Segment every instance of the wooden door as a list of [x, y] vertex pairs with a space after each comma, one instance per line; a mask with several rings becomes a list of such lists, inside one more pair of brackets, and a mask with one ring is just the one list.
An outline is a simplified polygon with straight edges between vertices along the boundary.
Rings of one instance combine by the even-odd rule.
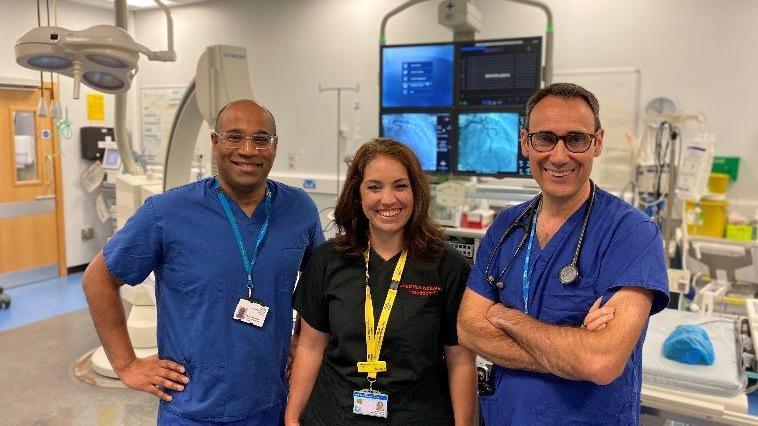
[[[4, 89], [0, 90], [0, 286], [10, 287], [66, 274], [65, 252], [64, 248], [60, 160], [52, 119], [38, 117], [36, 111], [40, 95], [40, 91]], [[50, 91], [48, 87], [45, 98], [49, 100]]]

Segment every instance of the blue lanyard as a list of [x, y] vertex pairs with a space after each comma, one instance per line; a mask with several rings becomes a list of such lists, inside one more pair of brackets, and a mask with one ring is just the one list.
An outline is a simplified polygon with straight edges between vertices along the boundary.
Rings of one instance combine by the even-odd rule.
[[271, 191], [266, 187], [264, 206], [264, 211], [265, 217], [264, 222], [259, 231], [256, 243], [255, 250], [251, 259], [249, 259], [237, 224], [232, 213], [229, 203], [217, 180], [214, 188], [217, 192], [218, 197], [226, 213], [238, 244], [247, 277], [248, 298], [252, 297], [253, 282], [252, 281], [252, 270], [256, 262], [260, 245], [267, 232], [269, 224], [271, 197]]
[[528, 314], [529, 278], [530, 273], [529, 266], [531, 250], [534, 238], [535, 231], [536, 227], [537, 217], [539, 213], [539, 209], [533, 216], [532, 221], [528, 243], [526, 252], [524, 264], [524, 269], [522, 279], [522, 293], [524, 304], [524, 312]]

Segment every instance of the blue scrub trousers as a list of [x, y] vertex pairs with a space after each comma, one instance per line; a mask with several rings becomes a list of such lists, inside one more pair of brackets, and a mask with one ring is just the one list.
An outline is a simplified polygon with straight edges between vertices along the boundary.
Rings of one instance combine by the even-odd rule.
[[158, 411], [157, 425], [162, 426], [205, 426], [209, 425], [238, 426], [268, 426], [283, 425], [285, 404], [276, 405], [256, 414], [255, 416], [243, 420], [228, 422], [215, 422], [194, 420], [189, 418], [183, 417], [166, 409], [161, 406]]

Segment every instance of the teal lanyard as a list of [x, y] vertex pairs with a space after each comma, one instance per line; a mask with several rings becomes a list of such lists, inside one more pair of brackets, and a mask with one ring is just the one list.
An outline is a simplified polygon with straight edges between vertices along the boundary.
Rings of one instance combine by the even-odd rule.
[[534, 238], [535, 231], [536, 227], [537, 217], [539, 213], [539, 209], [533, 216], [531, 225], [530, 234], [529, 238], [525, 257], [523, 274], [522, 279], [522, 293], [524, 304], [524, 312], [528, 315], [528, 302], [530, 278], [530, 271], [529, 267], [531, 250]]
[[232, 213], [229, 203], [222, 189], [217, 180], [214, 187], [230, 223], [240, 251], [247, 278], [247, 282], [248, 298], [252, 298], [253, 283], [252, 278], [252, 270], [256, 262], [260, 246], [268, 230], [270, 214], [271, 193], [267, 186], [266, 190], [264, 204], [264, 211], [265, 217], [264, 222], [259, 231], [253, 256], [249, 259], [243, 242], [242, 237], [235, 219]]

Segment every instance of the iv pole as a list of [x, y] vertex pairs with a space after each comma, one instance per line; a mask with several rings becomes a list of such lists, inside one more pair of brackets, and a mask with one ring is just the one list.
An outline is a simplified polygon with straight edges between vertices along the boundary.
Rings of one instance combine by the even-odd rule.
[[355, 87], [347, 86], [323, 87], [319, 84], [318, 88], [320, 93], [332, 91], [337, 92], [337, 163], [336, 190], [336, 196], [338, 199], [340, 192], [340, 179], [341, 149], [341, 144], [343, 137], [341, 127], [341, 97], [343, 91], [350, 91], [359, 92], [359, 84], [356, 83]]

